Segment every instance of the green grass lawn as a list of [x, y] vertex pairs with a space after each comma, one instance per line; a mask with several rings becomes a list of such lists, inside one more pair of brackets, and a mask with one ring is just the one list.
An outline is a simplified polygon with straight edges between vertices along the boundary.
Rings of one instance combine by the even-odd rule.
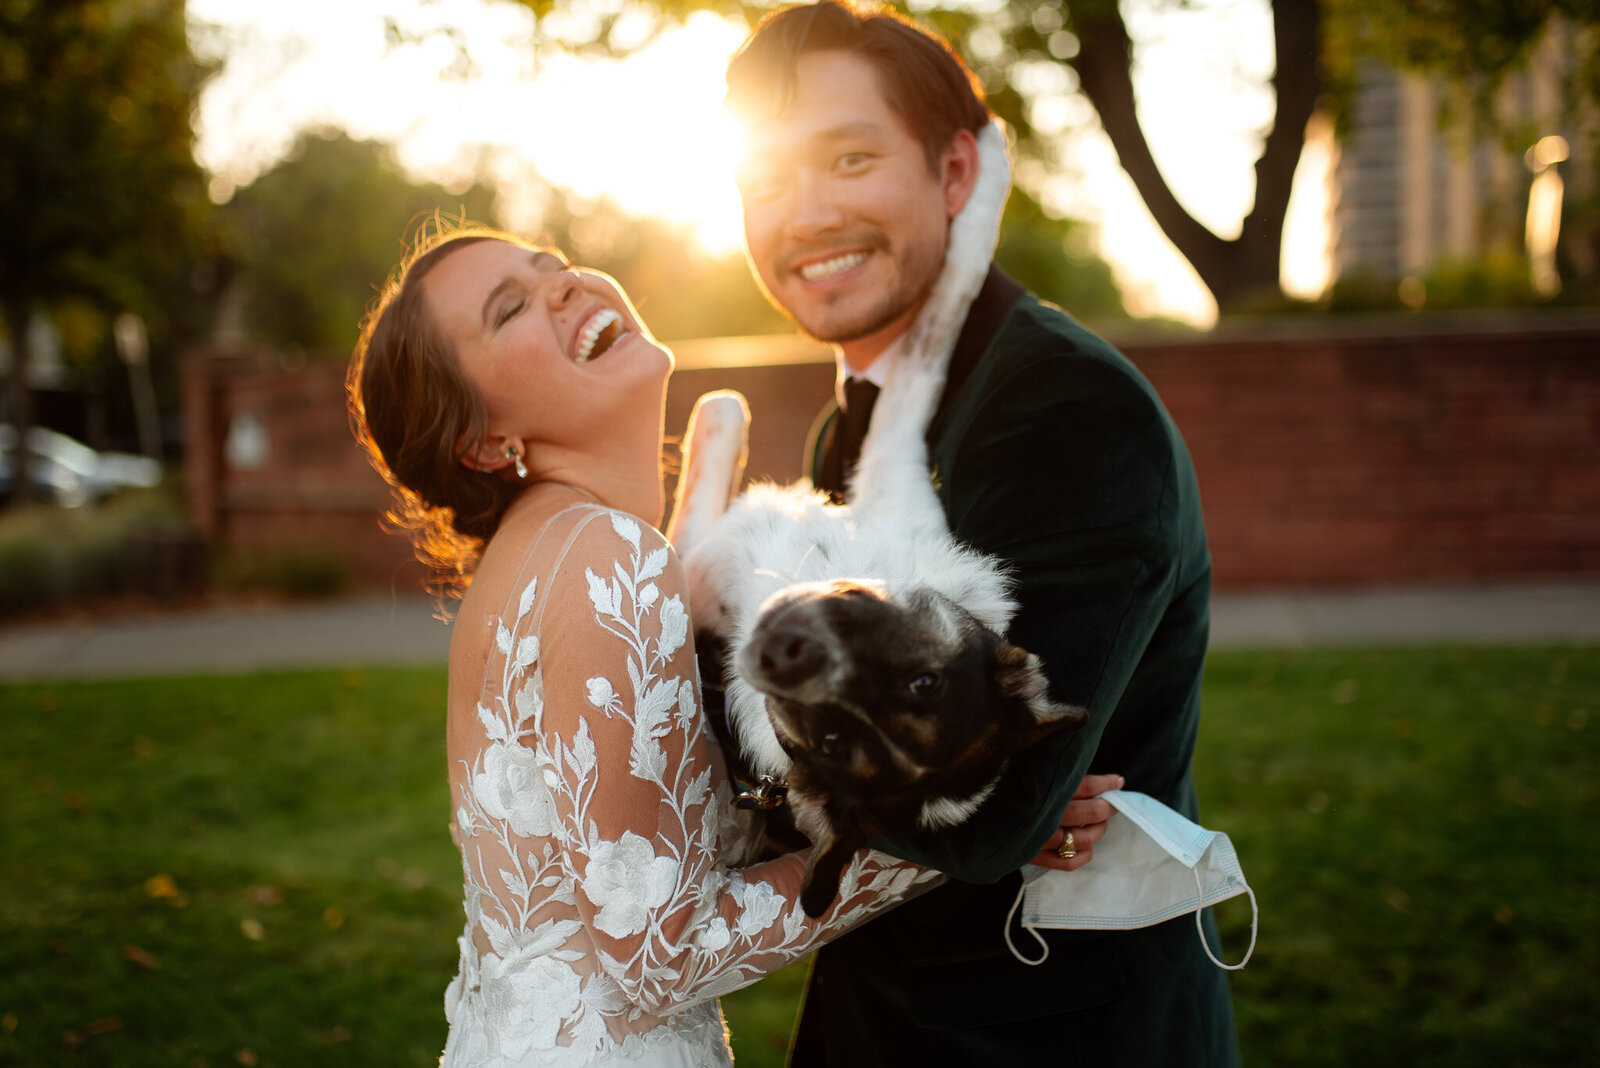
[[[442, 750], [443, 670], [380, 670], [3, 687], [0, 705], [0, 1065], [433, 1065], [444, 1038], [441, 991], [453, 973], [460, 920], [459, 862], [450, 842]], [[1260, 947], [1233, 987], [1246, 1063], [1260, 1066], [1592, 1064], [1600, 1057], [1600, 834], [1600, 649], [1545, 648], [1221, 653], [1211, 659], [1197, 768], [1206, 824], [1229, 832], [1262, 905]], [[803, 978], [803, 963], [725, 1000], [741, 1065], [778, 1065]], [[1248, 909], [1235, 901], [1220, 910], [1230, 952], [1242, 951]]]

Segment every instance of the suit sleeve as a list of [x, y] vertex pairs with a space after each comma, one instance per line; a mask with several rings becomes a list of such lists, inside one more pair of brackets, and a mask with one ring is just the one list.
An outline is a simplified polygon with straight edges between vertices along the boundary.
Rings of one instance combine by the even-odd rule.
[[951, 529], [964, 542], [1007, 563], [1020, 605], [1007, 639], [1042, 657], [1055, 699], [1090, 710], [1090, 724], [1016, 755], [993, 794], [967, 823], [873, 845], [890, 853], [925, 864], [968, 882], [993, 882], [1029, 862], [1056, 828], [1061, 814], [1094, 760], [1102, 735], [1173, 595], [1182, 551], [1176, 488], [1175, 438], [1159, 402], [1117, 363], [1042, 350], [1004, 380], [988, 384], [944, 482]]

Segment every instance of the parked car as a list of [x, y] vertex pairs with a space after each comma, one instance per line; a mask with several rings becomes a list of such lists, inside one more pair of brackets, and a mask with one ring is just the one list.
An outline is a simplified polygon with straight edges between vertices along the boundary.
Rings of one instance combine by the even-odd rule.
[[[162, 472], [158, 461], [138, 455], [96, 450], [65, 434], [43, 427], [29, 428], [27, 435], [35, 497], [67, 507], [75, 507], [100, 500], [119, 489], [127, 487], [152, 487], [159, 484]], [[15, 474], [16, 429], [8, 424], [0, 424], [0, 501], [9, 499]]]

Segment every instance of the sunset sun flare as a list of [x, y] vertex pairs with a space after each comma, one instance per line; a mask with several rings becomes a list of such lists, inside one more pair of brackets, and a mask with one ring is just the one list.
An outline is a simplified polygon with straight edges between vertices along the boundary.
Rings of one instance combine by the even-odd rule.
[[[499, 190], [503, 224], [537, 236], [553, 186], [579, 210], [604, 200], [629, 215], [681, 227], [708, 253], [729, 254], [742, 245], [740, 213], [733, 173], [738, 152], [736, 127], [722, 112], [724, 66], [745, 35], [744, 26], [702, 11], [678, 25], [653, 26], [644, 15], [619, 18], [610, 40], [627, 46], [624, 59], [576, 53], [571, 46], [594, 41], [601, 24], [576, 8], [561, 7], [538, 24], [527, 7], [504, 0], [188, 0], [198, 50], [226, 63], [201, 100], [196, 151], [219, 202], [282, 159], [305, 129], [330, 128], [389, 144], [411, 175], [455, 189], [486, 179]], [[1135, 78], [1152, 148], [1179, 199], [1220, 236], [1235, 233], [1254, 196], [1252, 164], [1270, 113], [1270, 14], [1262, 0], [1198, 0], [1171, 26], [1135, 4], [1130, 24], [1141, 41]], [[1135, 315], [1168, 315], [1204, 326], [1215, 320], [1215, 304], [1195, 273], [1158, 229], [1093, 119], [1070, 132], [1068, 172], [1032, 176], [1031, 191], [1053, 210], [1088, 221]], [[1292, 293], [1313, 297], [1328, 279], [1327, 154], [1316, 141], [1308, 149], [1285, 244], [1285, 279]], [[1058, 95], [1043, 101], [1081, 114], [1082, 100]]]

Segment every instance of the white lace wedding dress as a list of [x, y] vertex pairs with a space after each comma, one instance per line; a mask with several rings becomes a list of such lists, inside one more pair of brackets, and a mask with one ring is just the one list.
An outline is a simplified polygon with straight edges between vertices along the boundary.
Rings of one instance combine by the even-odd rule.
[[711, 1065], [732, 1063], [716, 998], [758, 978], [937, 880], [937, 874], [866, 851], [849, 866], [833, 909], [818, 921], [805, 917], [798, 898], [805, 857], [794, 854], [742, 869], [733, 866], [744, 842], [715, 743], [702, 718], [682, 571], [659, 533], [621, 513], [584, 505], [555, 515], [528, 550], [498, 624], [476, 711], [453, 709], [448, 738], [454, 833], [464, 860], [466, 926], [460, 940], [460, 972], [445, 994], [450, 1029], [443, 1065]]

